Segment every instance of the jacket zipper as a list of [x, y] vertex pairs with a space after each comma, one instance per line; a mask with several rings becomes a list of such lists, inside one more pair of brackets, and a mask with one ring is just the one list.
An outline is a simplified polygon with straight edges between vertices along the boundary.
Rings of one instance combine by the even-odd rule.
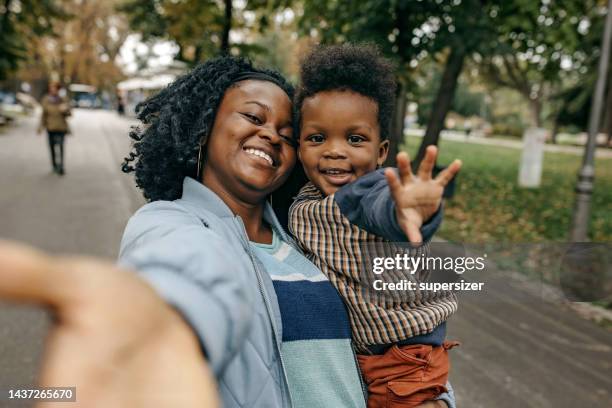
[[258, 288], [264, 300], [266, 308], [274, 333], [274, 341], [278, 354], [287, 392], [288, 392], [289, 402], [289, 407], [293, 407], [291, 393], [280, 346], [277, 339], [278, 332], [272, 312], [269, 299], [263, 284], [261, 273], [254, 259], [250, 246], [247, 233], [244, 224], [239, 216], [235, 216], [239, 222], [243, 233], [243, 240], [246, 236], [246, 248], [247, 252], [255, 270], [258, 284]]

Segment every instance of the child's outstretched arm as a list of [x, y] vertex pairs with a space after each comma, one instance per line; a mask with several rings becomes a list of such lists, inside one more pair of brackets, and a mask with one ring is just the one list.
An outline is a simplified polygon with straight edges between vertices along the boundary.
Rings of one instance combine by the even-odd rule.
[[[439, 188], [437, 199], [433, 213], [422, 215], [416, 218], [412, 210], [401, 206], [406, 205], [412, 205], [403, 196], [406, 191], [415, 187], [418, 193], [423, 187], [418, 180], [412, 180], [411, 185], [408, 190], [402, 181], [407, 177], [398, 178], [393, 169], [379, 169], [364, 176], [340, 189], [334, 194], [334, 198], [342, 213], [352, 223], [370, 232], [392, 241], [399, 242], [408, 240], [412, 242], [429, 241], [441, 224], [442, 216], [441, 202], [443, 187]], [[419, 178], [427, 172], [429, 180], [432, 180], [431, 173], [437, 152], [435, 147], [429, 147], [419, 170]], [[456, 162], [434, 179], [438, 180], [444, 177], [445, 186], [459, 170]], [[410, 172], [409, 161], [406, 154], [398, 154], [398, 165], [407, 167], [400, 167], [400, 171]], [[391, 177], [396, 176], [391, 182], [396, 182], [393, 194], [384, 172], [392, 172]], [[400, 201], [400, 205], [396, 206], [396, 196]], [[411, 230], [412, 237], [406, 231]], [[415, 229], [420, 234], [414, 234]]]
[[385, 174], [395, 206], [395, 213], [399, 225], [405, 233], [410, 242], [423, 242], [423, 236], [420, 230], [423, 223], [431, 218], [441, 205], [444, 188], [460, 170], [462, 164], [460, 160], [455, 160], [444, 170], [438, 174], [436, 178], [432, 178], [432, 172], [437, 154], [437, 147], [429, 146], [416, 174], [412, 173], [409, 157], [405, 152], [399, 153], [397, 157], [398, 171], [399, 175], [392, 169], [386, 169]]

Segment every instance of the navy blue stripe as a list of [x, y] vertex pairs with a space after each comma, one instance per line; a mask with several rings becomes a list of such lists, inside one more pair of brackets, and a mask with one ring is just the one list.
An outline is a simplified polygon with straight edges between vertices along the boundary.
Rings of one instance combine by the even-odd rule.
[[446, 322], [443, 322], [431, 332], [427, 334], [419, 335], [402, 340], [396, 343], [386, 344], [379, 344], [367, 346], [369, 352], [376, 355], [383, 355], [391, 347], [396, 344], [399, 346], [422, 344], [436, 346], [440, 346], [444, 343], [446, 336]]
[[336, 290], [329, 281], [313, 282], [301, 280], [303, 281], [273, 281], [281, 312], [283, 332], [283, 341], [307, 340], [312, 339], [346, 339], [351, 337], [350, 324], [345, 306]]

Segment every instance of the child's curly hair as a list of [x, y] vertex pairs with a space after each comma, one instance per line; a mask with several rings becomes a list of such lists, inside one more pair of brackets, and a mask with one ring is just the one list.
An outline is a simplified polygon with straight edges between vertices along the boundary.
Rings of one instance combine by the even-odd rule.
[[249, 60], [237, 57], [223, 56], [205, 62], [178, 79], [156, 95], [136, 106], [137, 116], [144, 126], [132, 129], [130, 136], [134, 141], [131, 151], [122, 164], [122, 170], [127, 173], [134, 171], [137, 186], [142, 189], [144, 197], [149, 201], [178, 199], [182, 194], [182, 184], [185, 176], [197, 178], [197, 165], [200, 143], [204, 144], [213, 127], [217, 110], [226, 91], [248, 73], [261, 73], [271, 77], [288, 94], [289, 98], [293, 98], [293, 87], [276, 71], [254, 68]]
[[322, 91], [341, 90], [349, 90], [370, 98], [378, 104], [378, 118], [381, 134], [381, 139], [386, 139], [389, 134], [394, 111], [395, 95], [397, 84], [392, 63], [382, 55], [378, 47], [371, 44], [346, 44], [339, 45], [320, 45], [313, 49], [301, 62], [300, 74], [301, 78], [301, 84], [297, 91], [295, 102], [295, 110], [298, 124], [301, 124], [301, 111], [304, 100]]

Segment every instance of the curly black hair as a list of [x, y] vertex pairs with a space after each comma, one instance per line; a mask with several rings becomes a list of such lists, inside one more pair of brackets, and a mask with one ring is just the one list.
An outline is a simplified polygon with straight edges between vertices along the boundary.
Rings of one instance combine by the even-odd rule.
[[301, 111], [304, 100], [322, 91], [341, 90], [349, 90], [370, 98], [378, 104], [378, 119], [381, 132], [381, 139], [386, 139], [389, 133], [394, 111], [397, 82], [394, 73], [394, 67], [390, 60], [384, 57], [377, 46], [370, 44], [353, 44], [348, 43], [340, 45], [318, 45], [302, 60], [300, 69], [301, 83], [297, 90], [295, 102], [296, 123], [301, 123]]
[[197, 178], [197, 164], [200, 145], [204, 146], [214, 124], [216, 113], [226, 91], [240, 81], [246, 74], [255, 73], [264, 74], [272, 78], [288, 95], [291, 100], [294, 94], [294, 89], [279, 72], [271, 70], [255, 68], [248, 59], [224, 55], [201, 64], [188, 73], [180, 77], [166, 88], [147, 100], [136, 106], [137, 116], [144, 126], [133, 128], [129, 135], [134, 141], [131, 151], [123, 162], [122, 169], [125, 173], [135, 172], [136, 185], [142, 190], [145, 198], [150, 201], [179, 199], [182, 194], [183, 179], [187, 176]]

